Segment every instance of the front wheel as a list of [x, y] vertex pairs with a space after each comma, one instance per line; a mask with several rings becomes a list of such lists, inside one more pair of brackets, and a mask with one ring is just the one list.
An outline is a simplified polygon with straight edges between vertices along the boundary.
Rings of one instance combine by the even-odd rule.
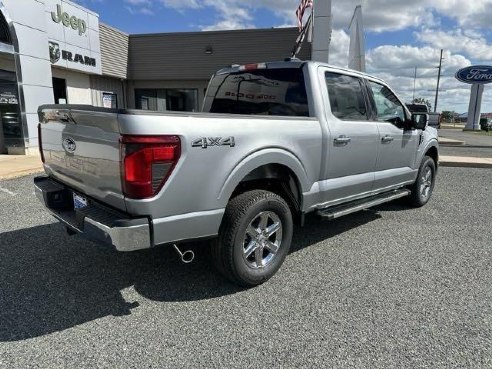
[[432, 158], [428, 156], [424, 156], [421, 164], [419, 169], [418, 176], [414, 184], [409, 187], [411, 193], [409, 199], [411, 205], [415, 207], [421, 207], [426, 204], [429, 200], [432, 194], [435, 182], [436, 166], [435, 162]]
[[227, 206], [219, 233], [219, 237], [212, 242], [212, 255], [217, 269], [226, 277], [235, 283], [247, 287], [259, 285], [273, 276], [279, 269], [289, 251], [293, 230], [292, 214], [288, 205], [283, 198], [271, 192], [260, 190], [246, 192], [232, 199]]

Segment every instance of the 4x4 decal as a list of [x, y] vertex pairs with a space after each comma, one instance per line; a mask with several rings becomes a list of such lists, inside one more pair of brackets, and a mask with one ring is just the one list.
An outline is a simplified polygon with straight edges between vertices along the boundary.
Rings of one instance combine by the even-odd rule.
[[208, 147], [215, 146], [225, 146], [234, 147], [235, 145], [235, 141], [234, 137], [231, 136], [226, 138], [218, 137], [204, 137], [196, 139], [192, 141], [192, 147], [200, 147], [204, 149], [207, 149]]

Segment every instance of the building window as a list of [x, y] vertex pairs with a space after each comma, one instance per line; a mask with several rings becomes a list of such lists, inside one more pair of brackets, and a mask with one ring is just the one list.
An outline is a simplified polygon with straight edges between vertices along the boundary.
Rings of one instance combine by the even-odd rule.
[[198, 110], [198, 89], [135, 89], [136, 108], [144, 110], [161, 111], [188, 111], [192, 112]]
[[103, 107], [108, 108], [116, 109], [118, 108], [117, 99], [117, 94], [109, 92], [103, 92], [102, 95], [102, 103]]
[[52, 81], [53, 84], [54, 100], [56, 104], [67, 104], [67, 92], [66, 81], [65, 79], [57, 78], [53, 78]]

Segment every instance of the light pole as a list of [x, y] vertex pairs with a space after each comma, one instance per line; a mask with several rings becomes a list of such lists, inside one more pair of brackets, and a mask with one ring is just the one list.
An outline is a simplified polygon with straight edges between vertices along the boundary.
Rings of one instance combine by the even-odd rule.
[[413, 93], [412, 104], [415, 99], [415, 93], [416, 83], [417, 71], [417, 67], [415, 66], [414, 80], [413, 89]]
[[443, 56], [442, 58], [443, 50], [444, 49], [441, 49], [440, 54], [440, 58], [438, 70], [438, 75], [436, 91], [435, 96], [434, 112], [438, 111], [437, 110], [438, 96], [439, 88], [441, 73], [442, 64]]

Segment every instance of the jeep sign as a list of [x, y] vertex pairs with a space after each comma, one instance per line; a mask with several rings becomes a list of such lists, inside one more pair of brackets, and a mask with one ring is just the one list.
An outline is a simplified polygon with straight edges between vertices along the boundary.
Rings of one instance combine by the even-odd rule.
[[464, 68], [458, 71], [455, 76], [459, 81], [470, 84], [486, 84], [492, 82], [492, 66], [486, 66], [480, 65], [478, 66], [472, 66]]
[[60, 5], [57, 5], [57, 12], [51, 12], [52, 20], [56, 23], [62, 23], [66, 27], [70, 27], [75, 30], [78, 30], [79, 35], [83, 35], [87, 30], [87, 26], [85, 21], [74, 16], [70, 16], [68, 13], [64, 12], [62, 14], [62, 9]]

